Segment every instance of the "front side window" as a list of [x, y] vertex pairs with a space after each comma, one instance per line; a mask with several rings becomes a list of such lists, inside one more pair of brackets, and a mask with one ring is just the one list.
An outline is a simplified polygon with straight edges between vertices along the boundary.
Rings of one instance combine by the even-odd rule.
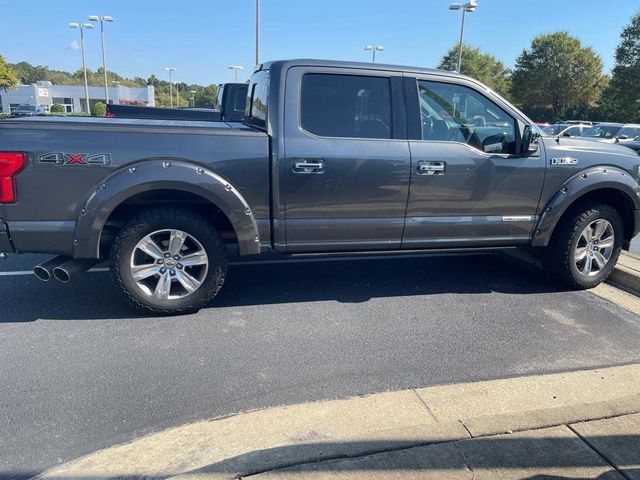
[[390, 79], [386, 77], [310, 73], [303, 75], [301, 93], [301, 127], [308, 132], [323, 137], [361, 138], [392, 139], [392, 114], [390, 84]]
[[501, 154], [516, 154], [516, 137], [515, 120], [503, 110], [490, 100], [474, 90], [465, 86], [454, 84], [419, 80], [418, 85], [422, 127], [422, 140], [457, 142], [465, 143], [483, 152]]
[[623, 127], [617, 136], [621, 137], [623, 136], [630, 139], [635, 137], [640, 134], [639, 132], [638, 134], [638, 129], [634, 127]]

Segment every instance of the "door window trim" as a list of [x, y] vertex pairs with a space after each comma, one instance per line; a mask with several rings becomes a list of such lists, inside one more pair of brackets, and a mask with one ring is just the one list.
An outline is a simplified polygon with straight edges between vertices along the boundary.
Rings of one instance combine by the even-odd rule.
[[403, 84], [404, 90], [404, 95], [407, 100], [406, 106], [407, 116], [407, 129], [408, 137], [411, 142], [422, 142], [452, 144], [457, 144], [465, 146], [473, 152], [490, 158], [494, 157], [509, 158], [538, 157], [540, 150], [532, 155], [525, 155], [521, 152], [515, 154], [507, 153], [491, 153], [480, 150], [465, 142], [438, 140], [426, 140], [422, 138], [421, 119], [418, 84], [418, 80], [437, 83], [446, 83], [468, 88], [495, 104], [514, 120], [516, 144], [521, 144], [522, 140], [518, 124], [531, 124], [530, 120], [522, 116], [503, 100], [490, 90], [483, 91], [478, 85], [465, 79], [434, 75], [404, 74]]

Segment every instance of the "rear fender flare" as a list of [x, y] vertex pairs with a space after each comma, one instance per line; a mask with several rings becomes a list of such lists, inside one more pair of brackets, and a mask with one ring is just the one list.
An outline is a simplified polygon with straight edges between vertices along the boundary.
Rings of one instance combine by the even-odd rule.
[[568, 208], [583, 196], [593, 191], [603, 189], [614, 189], [622, 192], [631, 200], [636, 210], [640, 209], [640, 187], [635, 179], [627, 172], [615, 167], [604, 167], [600, 166], [587, 169], [572, 177], [566, 181], [546, 205], [543, 210], [536, 228], [533, 233], [532, 246], [547, 246], [556, 226]]
[[195, 194], [209, 201], [221, 210], [229, 219], [235, 231], [238, 241], [239, 255], [260, 253], [260, 247], [257, 223], [250, 207], [238, 189], [225, 179], [207, 168], [180, 160], [170, 160], [154, 159], [131, 165], [112, 174], [93, 190], [85, 200], [76, 223], [74, 242], [74, 257], [79, 258], [98, 258], [100, 254], [100, 238], [105, 224], [111, 213], [126, 200], [140, 193], [156, 190], [175, 190]]

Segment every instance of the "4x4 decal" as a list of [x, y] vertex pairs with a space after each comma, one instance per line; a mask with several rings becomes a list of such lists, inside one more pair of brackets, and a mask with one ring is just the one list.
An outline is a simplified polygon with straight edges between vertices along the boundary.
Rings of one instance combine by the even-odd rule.
[[39, 156], [39, 163], [50, 163], [61, 166], [64, 165], [78, 165], [85, 166], [89, 165], [110, 166], [112, 162], [110, 153], [89, 154], [81, 153], [72, 153], [52, 152]]

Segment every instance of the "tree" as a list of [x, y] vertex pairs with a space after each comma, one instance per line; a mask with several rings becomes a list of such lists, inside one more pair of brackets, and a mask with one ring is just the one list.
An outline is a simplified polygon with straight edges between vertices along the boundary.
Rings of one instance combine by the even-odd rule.
[[15, 71], [7, 64], [3, 56], [0, 55], [0, 90], [12, 89], [16, 87], [18, 83], [18, 78]]
[[106, 114], [106, 107], [104, 103], [102, 102], [96, 102], [91, 109], [91, 115], [94, 116], [105, 116]]
[[610, 83], [603, 96], [604, 110], [605, 114], [609, 119], [622, 122], [640, 122], [640, 10], [631, 19], [630, 23], [625, 27], [621, 35], [621, 40], [616, 50], [615, 62]]
[[50, 113], [61, 114], [61, 113], [65, 113], [65, 108], [61, 105], [57, 103], [55, 103], [51, 105], [50, 109]]
[[195, 107], [211, 108], [215, 105], [218, 91], [218, 85], [212, 84], [204, 88], [198, 88], [200, 89], [193, 88], [193, 90], [196, 90], [195, 97]]
[[[484, 53], [478, 48], [463, 44], [462, 52], [461, 73], [473, 77], [504, 96], [510, 96], [511, 85], [510, 70], [499, 60], [494, 56]], [[441, 60], [438, 69], [453, 70], [457, 69], [458, 52], [458, 46], [454, 46], [447, 52]]]
[[534, 37], [530, 49], [525, 49], [517, 59], [515, 69], [512, 76], [512, 94], [515, 101], [521, 105], [525, 112], [547, 112], [547, 120], [559, 120], [569, 109], [590, 108], [597, 106], [606, 82], [601, 58], [589, 47], [583, 47], [579, 39], [572, 36], [567, 32], [557, 32]]

